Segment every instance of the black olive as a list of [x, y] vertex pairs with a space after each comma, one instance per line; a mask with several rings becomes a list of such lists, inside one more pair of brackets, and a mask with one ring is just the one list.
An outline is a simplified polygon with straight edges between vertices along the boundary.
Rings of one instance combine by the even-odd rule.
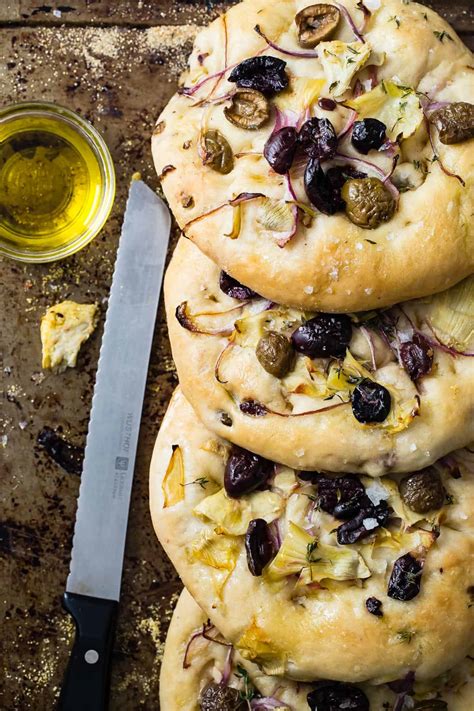
[[320, 108], [326, 111], [332, 111], [336, 109], [337, 107], [337, 103], [332, 99], [324, 97], [322, 97], [318, 100], [318, 104]]
[[287, 88], [288, 84], [288, 77], [285, 71], [286, 62], [273, 56], [263, 55], [246, 59], [234, 68], [228, 78], [230, 82], [236, 83], [238, 87], [248, 88], [257, 90], [266, 96], [270, 96]]
[[199, 706], [201, 711], [244, 711], [247, 707], [247, 703], [243, 699], [238, 689], [221, 684], [210, 682], [202, 689], [199, 698]]
[[433, 362], [433, 349], [430, 344], [422, 334], [415, 333], [411, 341], [405, 342], [401, 344], [399, 349], [400, 359], [411, 380], [416, 381], [423, 376], [428, 374], [431, 370]]
[[363, 424], [377, 422], [383, 422], [387, 417], [391, 408], [391, 397], [389, 391], [383, 386], [365, 377], [355, 388], [352, 395], [352, 410], [356, 419]]
[[225, 272], [221, 270], [219, 278], [219, 285], [221, 290], [227, 295], [238, 300], [246, 300], [256, 298], [260, 295], [248, 287], [242, 284]]
[[419, 594], [420, 590], [422, 570], [423, 566], [412, 554], [408, 553], [395, 560], [388, 586], [387, 594], [390, 598], [402, 601], [408, 601], [413, 599]]
[[364, 692], [356, 686], [349, 683], [334, 681], [321, 681], [316, 683], [316, 688], [308, 694], [307, 701], [311, 711], [343, 711], [369, 711], [369, 702]]
[[438, 128], [440, 141], [448, 145], [457, 143], [474, 138], [474, 105], [466, 102], [454, 102], [433, 112], [430, 116], [429, 120]]
[[305, 168], [304, 179], [304, 185], [306, 194], [311, 203], [324, 214], [331, 215], [342, 209], [344, 203], [341, 204], [340, 191], [335, 190], [331, 182], [322, 169], [320, 163], [316, 158], [310, 157]]
[[281, 334], [274, 332], [269, 332], [259, 340], [256, 349], [256, 355], [259, 362], [266, 371], [278, 378], [282, 378], [288, 373], [292, 366], [294, 361], [294, 352], [288, 338]]
[[267, 408], [261, 403], [257, 401], [253, 400], [244, 400], [239, 404], [239, 408], [241, 412], [247, 415], [255, 417], [262, 417], [269, 413], [268, 412]]
[[280, 129], [274, 133], [272, 133], [265, 144], [263, 152], [266, 159], [275, 172], [279, 174], [286, 174], [290, 168], [293, 161], [297, 143], [297, 133], [294, 127], [288, 126]]
[[329, 477], [321, 475], [316, 482], [318, 489], [318, 501], [321, 509], [339, 519], [344, 520], [351, 518], [360, 511], [361, 502], [365, 497], [365, 488], [356, 475], [347, 475], [339, 477]]
[[378, 599], [374, 597], [369, 597], [366, 601], [366, 608], [369, 613], [375, 616], [379, 617], [383, 616], [382, 606], [382, 602]]
[[[381, 501], [378, 505], [374, 505], [366, 496], [364, 503], [355, 517], [338, 527], [337, 532], [337, 540], [340, 545], [352, 544], [372, 534], [379, 527], [385, 525], [390, 515], [390, 511], [386, 501]], [[365, 522], [371, 520], [371, 526], [366, 528]]]
[[245, 544], [248, 568], [253, 576], [261, 576], [264, 568], [275, 555], [273, 541], [268, 524], [264, 519], [253, 519], [249, 524], [245, 538]]
[[332, 123], [327, 118], [318, 118], [314, 117], [306, 121], [301, 128], [298, 137], [298, 141], [301, 147], [308, 156], [315, 158], [322, 162], [331, 158], [336, 154], [338, 139]]
[[351, 140], [352, 144], [357, 151], [366, 155], [372, 149], [378, 150], [383, 145], [386, 140], [386, 125], [382, 122], [373, 118], [369, 118], [355, 122], [353, 127]]
[[55, 431], [48, 427], [44, 427], [39, 434], [36, 441], [43, 447], [50, 457], [66, 471], [69, 473], [80, 475], [82, 470], [84, 455], [84, 449], [71, 444], [58, 435]]
[[426, 469], [412, 473], [405, 477], [400, 481], [399, 488], [400, 494], [404, 503], [417, 513], [425, 513], [442, 507], [445, 501], [446, 493], [438, 472], [430, 467]]
[[349, 316], [342, 314], [332, 314], [320, 313], [313, 318], [308, 320], [294, 331], [291, 338], [293, 346], [296, 351], [312, 358], [323, 357], [332, 357], [339, 358], [344, 356], [352, 336], [352, 324]]
[[235, 445], [233, 445], [228, 459], [226, 464], [224, 476], [224, 487], [227, 494], [233, 498], [238, 498], [253, 491], [265, 484], [272, 472], [274, 467], [273, 463], [256, 454]]

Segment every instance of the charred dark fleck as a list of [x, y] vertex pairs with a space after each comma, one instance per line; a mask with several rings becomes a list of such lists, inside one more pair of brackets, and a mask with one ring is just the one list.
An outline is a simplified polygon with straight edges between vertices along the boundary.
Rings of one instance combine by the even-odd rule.
[[274, 467], [273, 463], [256, 454], [235, 445], [233, 445], [228, 459], [226, 464], [224, 476], [224, 487], [227, 494], [233, 498], [238, 498], [264, 485], [273, 471]]
[[308, 694], [307, 699], [311, 711], [341, 711], [342, 708], [346, 711], [369, 711], [369, 702], [364, 692], [355, 685], [347, 683], [335, 681], [321, 681], [316, 683], [316, 688]]
[[402, 343], [399, 350], [402, 363], [404, 368], [412, 380], [416, 381], [423, 376], [428, 374], [431, 370], [433, 362], [433, 349], [425, 337], [421, 334], [415, 333], [411, 341]]
[[220, 289], [227, 295], [238, 300], [246, 300], [259, 297], [259, 295], [254, 291], [248, 287], [242, 284], [222, 270], [220, 273], [219, 282]]
[[283, 60], [267, 55], [263, 55], [246, 59], [233, 69], [228, 78], [229, 81], [237, 84], [237, 86], [256, 90], [267, 96], [270, 96], [283, 90], [288, 87], [288, 77], [285, 71], [286, 64]]
[[389, 582], [387, 594], [390, 598], [402, 601], [408, 601], [413, 599], [419, 594], [420, 590], [422, 571], [423, 567], [422, 563], [409, 553], [407, 553], [395, 561]]
[[361, 153], [365, 155], [372, 149], [378, 150], [386, 140], [386, 127], [384, 123], [374, 118], [368, 118], [363, 120], [355, 122], [352, 131], [351, 141], [353, 146]]
[[382, 617], [383, 615], [382, 606], [382, 602], [378, 599], [374, 597], [369, 597], [366, 601], [366, 608], [369, 613], [377, 617]]
[[321, 313], [304, 323], [293, 332], [291, 339], [295, 350], [311, 358], [322, 357], [344, 357], [352, 335], [352, 326], [350, 317], [344, 314], [332, 314]]
[[273, 542], [268, 523], [263, 519], [253, 519], [249, 524], [245, 538], [245, 544], [248, 568], [253, 576], [261, 576], [264, 568], [270, 561], [275, 554]]
[[233, 423], [232, 419], [228, 413], [222, 412], [220, 415], [220, 420], [223, 425], [227, 427], [231, 427]]
[[297, 141], [297, 133], [295, 127], [286, 126], [271, 134], [266, 143], [263, 152], [266, 159], [275, 172], [279, 174], [285, 174], [290, 168], [292, 164], [296, 149]]
[[335, 155], [337, 148], [337, 135], [331, 122], [325, 118], [318, 118], [314, 117], [305, 122], [301, 128], [298, 137], [299, 144], [304, 152], [309, 156], [322, 161], [330, 159]]
[[352, 397], [352, 408], [355, 418], [360, 422], [364, 424], [378, 422], [383, 422], [387, 417], [391, 408], [391, 397], [389, 391], [383, 386], [367, 378], [359, 383], [354, 390]]
[[71, 444], [58, 435], [55, 431], [48, 427], [44, 427], [39, 434], [37, 438], [38, 442], [53, 459], [64, 469], [69, 473], [81, 475], [84, 456], [84, 449]]

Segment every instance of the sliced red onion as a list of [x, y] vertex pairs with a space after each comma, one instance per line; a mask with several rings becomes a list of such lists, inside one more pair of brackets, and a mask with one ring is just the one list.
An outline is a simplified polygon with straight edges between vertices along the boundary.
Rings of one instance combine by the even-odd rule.
[[362, 0], [358, 0], [360, 1], [357, 4], [358, 9], [359, 9], [363, 12], [364, 16], [364, 25], [370, 17], [371, 17], [372, 13], [368, 7], [366, 6]]
[[459, 175], [452, 172], [445, 167], [440, 157], [435, 148], [433, 134], [432, 129], [432, 125], [429, 120], [425, 113], [425, 120], [427, 124], [428, 134], [430, 142], [431, 147], [433, 151], [433, 160], [436, 160], [438, 162], [441, 169], [444, 173], [450, 177], [456, 178], [460, 182], [463, 187], [465, 187], [465, 181]]
[[320, 408], [315, 410], [307, 411], [299, 413], [283, 413], [269, 409], [264, 406], [267, 412], [267, 413], [282, 417], [300, 417], [310, 415], [318, 414], [329, 411], [350, 403], [350, 400], [346, 401], [341, 401], [331, 405]]
[[197, 638], [202, 637], [206, 639], [210, 639], [212, 641], [218, 641], [213, 639], [206, 636], [210, 631], [216, 628], [208, 621], [203, 624], [202, 629], [192, 634], [188, 641], [185, 649], [185, 653], [183, 659], [183, 668], [186, 669], [190, 667], [190, 663], [188, 663], [187, 658], [190, 648], [192, 644]]
[[253, 699], [250, 703], [250, 707], [252, 711], [256, 710], [261, 711], [271, 711], [272, 709], [281, 708], [283, 707], [291, 711], [292, 707], [291, 707], [285, 702], [283, 702], [275, 697], [262, 697]]
[[280, 233], [282, 232], [274, 233], [277, 237], [277, 243], [280, 248], [283, 248], [295, 235], [297, 231], [299, 219], [298, 218], [298, 209], [296, 205], [292, 205], [290, 207], [293, 217], [293, 224], [291, 228], [286, 232]]
[[346, 124], [337, 137], [339, 141], [347, 135], [351, 129], [356, 120], [357, 115], [357, 111], [353, 110], [351, 110]]
[[360, 330], [366, 339], [367, 343], [368, 343], [371, 356], [371, 363], [373, 371], [377, 369], [374, 345], [371, 333], [366, 327], [360, 325]]
[[360, 42], [365, 43], [365, 40], [360, 32], [357, 28], [353, 19], [347, 9], [341, 4], [333, 0], [332, 4], [336, 6], [340, 11], [343, 15], [350, 26], [355, 36]]
[[221, 103], [233, 97], [235, 93], [235, 89], [225, 94], [212, 98], [207, 98], [199, 100], [192, 104], [191, 106], [194, 107], [214, 105]]
[[271, 135], [276, 132], [282, 128], [290, 126], [296, 127], [298, 123], [299, 119], [298, 114], [290, 110], [281, 110], [276, 107], [275, 110], [275, 123]]
[[375, 88], [377, 86], [378, 82], [378, 67], [374, 65], [369, 65], [367, 68], [369, 76], [369, 80], [371, 84], [371, 89]]
[[267, 197], [262, 193], [242, 192], [234, 198], [223, 203], [188, 221], [183, 228], [183, 234], [192, 224], [217, 212], [227, 206], [235, 206], [244, 202], [264, 197]]
[[360, 80], [358, 79], [357, 79], [354, 86], [353, 92], [353, 98], [356, 98], [360, 96], [360, 95], [364, 93], [364, 88]]
[[430, 330], [433, 335], [430, 337], [423, 333], [422, 334], [426, 339], [427, 341], [432, 347], [437, 348], [455, 357], [459, 356], [466, 357], [474, 357], [474, 352], [460, 351], [452, 347], [448, 346], [443, 343], [439, 339], [436, 335], [430, 323], [426, 320], [426, 324]]
[[271, 47], [275, 50], [283, 54], [290, 56], [302, 58], [318, 58], [318, 52], [314, 50], [315, 51], [304, 51], [292, 50], [286, 49], [278, 45], [266, 36], [261, 29], [259, 25], [255, 25], [254, 29], [267, 43]]
[[232, 672], [232, 660], [234, 651], [233, 646], [230, 646], [226, 657], [222, 674], [221, 684], [227, 686]]

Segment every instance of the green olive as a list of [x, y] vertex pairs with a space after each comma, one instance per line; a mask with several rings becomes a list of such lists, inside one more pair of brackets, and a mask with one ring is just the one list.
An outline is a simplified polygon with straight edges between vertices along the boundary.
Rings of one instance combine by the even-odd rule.
[[365, 229], [374, 229], [382, 223], [391, 219], [395, 210], [396, 202], [380, 180], [376, 178], [357, 178], [346, 181], [342, 189], [341, 195], [346, 204], [346, 213], [350, 220], [354, 223]]
[[439, 137], [441, 142], [448, 145], [457, 143], [468, 140], [474, 137], [474, 105], [466, 102], [455, 102], [438, 109], [432, 113], [429, 120], [436, 126], [439, 132]]
[[239, 691], [234, 688], [220, 684], [209, 682], [202, 690], [199, 697], [199, 704], [201, 711], [244, 711], [247, 707], [246, 703], [242, 698]]
[[205, 131], [202, 135], [200, 140], [203, 156], [203, 164], [222, 174], [227, 174], [233, 169], [234, 163], [234, 158], [231, 147], [226, 139], [218, 130], [211, 129]]
[[446, 493], [438, 473], [434, 469], [429, 468], [410, 474], [402, 479], [399, 485], [399, 489], [402, 499], [407, 506], [417, 513], [424, 513], [441, 508], [445, 502]]
[[298, 30], [298, 40], [301, 47], [308, 48], [313, 48], [320, 42], [329, 38], [337, 27], [340, 19], [340, 12], [338, 8], [330, 4], [321, 3], [308, 6], [297, 13], [295, 20]]
[[241, 88], [236, 90], [232, 97], [230, 106], [223, 109], [227, 119], [233, 124], [241, 128], [248, 130], [256, 130], [263, 126], [269, 118], [270, 114], [269, 105], [265, 96], [259, 91], [252, 89]]
[[288, 373], [292, 366], [294, 358], [294, 352], [290, 342], [285, 336], [275, 332], [268, 332], [265, 336], [261, 337], [256, 348], [256, 354], [259, 361], [262, 366], [267, 372], [276, 377], [281, 378]]

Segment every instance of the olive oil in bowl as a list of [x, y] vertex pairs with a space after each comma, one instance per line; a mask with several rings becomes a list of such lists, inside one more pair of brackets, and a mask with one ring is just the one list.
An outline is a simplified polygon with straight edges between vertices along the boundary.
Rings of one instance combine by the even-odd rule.
[[25, 261], [51, 261], [74, 253], [90, 241], [100, 230], [107, 218], [113, 203], [115, 184], [112, 160], [103, 139], [88, 122], [66, 109], [51, 104], [30, 103], [13, 106], [0, 111], [0, 253]]

